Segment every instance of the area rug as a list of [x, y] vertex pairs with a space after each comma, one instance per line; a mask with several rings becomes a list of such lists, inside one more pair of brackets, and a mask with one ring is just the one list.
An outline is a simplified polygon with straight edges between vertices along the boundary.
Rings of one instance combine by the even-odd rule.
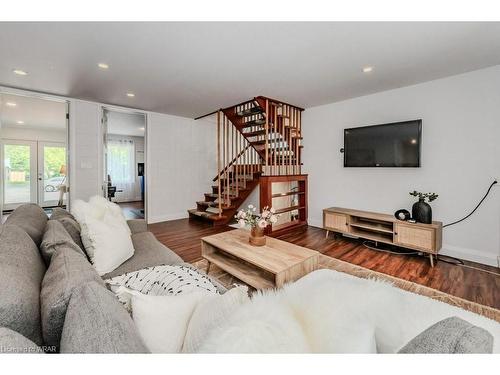
[[[398, 288], [443, 302], [486, 317], [494, 320], [500, 323], [500, 310], [463, 299], [416, 283], [398, 278], [378, 272], [337, 259], [324, 255], [320, 254], [319, 268], [326, 269], [331, 269], [340, 272], [346, 273], [360, 278], [384, 280], [391, 283]], [[216, 279], [227, 288], [231, 288], [235, 284], [246, 284], [214, 265], [212, 265], [209, 274]], [[196, 268], [206, 271], [208, 264], [206, 260], [200, 260], [192, 263]]]

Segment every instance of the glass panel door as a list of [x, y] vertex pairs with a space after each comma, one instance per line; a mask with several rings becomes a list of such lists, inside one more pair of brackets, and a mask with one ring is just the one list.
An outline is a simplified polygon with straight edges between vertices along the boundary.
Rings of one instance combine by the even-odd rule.
[[2, 142], [2, 149], [4, 165], [3, 206], [3, 210], [11, 210], [24, 203], [37, 203], [37, 188], [36, 168], [37, 164], [36, 155], [36, 142], [24, 141], [6, 140]]
[[44, 142], [39, 142], [38, 149], [39, 158], [38, 163], [39, 168], [38, 172], [39, 186], [39, 203], [42, 207], [53, 206], [66, 203], [66, 188], [67, 183], [66, 176], [66, 148], [64, 143]]

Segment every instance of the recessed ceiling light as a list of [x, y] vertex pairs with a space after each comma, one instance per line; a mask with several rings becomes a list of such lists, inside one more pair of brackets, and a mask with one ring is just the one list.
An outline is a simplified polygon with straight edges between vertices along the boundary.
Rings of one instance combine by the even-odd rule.
[[415, 139], [411, 139], [411, 144], [416, 144], [417, 142], [417, 140]]
[[13, 102], [6, 102], [6, 105], [9, 107], [16, 107], [17, 105], [17, 103]]
[[24, 124], [24, 121], [20, 120], [16, 122], [18, 123], [16, 124]]
[[25, 71], [20, 69], [13, 69], [13, 73], [17, 74], [18, 75], [25, 76], [29, 74]]
[[128, 92], [126, 95], [129, 97], [135, 97], [135, 94], [131, 92]]
[[143, 131], [146, 129], [144, 127], [140, 127], [139, 130]]
[[98, 67], [102, 69], [108, 69], [109, 67], [109, 65], [105, 63], [98, 63]]
[[371, 66], [367, 66], [363, 68], [363, 72], [365, 73], [369, 73], [373, 71], [374, 68]]

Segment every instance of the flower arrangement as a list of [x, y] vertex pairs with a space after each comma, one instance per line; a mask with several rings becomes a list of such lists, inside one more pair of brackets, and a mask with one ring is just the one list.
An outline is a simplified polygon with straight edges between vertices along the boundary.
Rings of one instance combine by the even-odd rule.
[[439, 195], [435, 193], [425, 193], [419, 192], [414, 190], [414, 191], [409, 193], [411, 196], [418, 197], [419, 200], [425, 202], [426, 198], [429, 202], [431, 202], [437, 199]]
[[277, 222], [278, 216], [275, 212], [274, 208], [265, 207], [260, 215], [256, 213], [256, 207], [250, 204], [246, 210], [241, 210], [234, 216], [238, 221], [239, 226], [243, 228], [247, 225], [253, 228], [256, 227], [263, 229], [272, 224]]

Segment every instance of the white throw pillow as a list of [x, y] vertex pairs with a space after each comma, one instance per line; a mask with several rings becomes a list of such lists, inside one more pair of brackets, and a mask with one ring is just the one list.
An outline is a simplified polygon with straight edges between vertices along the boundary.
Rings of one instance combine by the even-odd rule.
[[117, 213], [116, 205], [100, 197], [93, 197], [91, 200], [93, 204], [78, 200], [73, 205], [72, 212], [79, 223], [81, 227], [81, 234], [82, 242], [91, 261], [100, 276], [112, 271], [134, 254], [134, 249], [130, 234], [130, 230], [121, 212]]
[[144, 295], [134, 291], [133, 290], [131, 303], [133, 319], [140, 334], [145, 344], [152, 353], [178, 353], [181, 351], [189, 321], [196, 306], [199, 301], [212, 293], [206, 292], [195, 292], [183, 295], [173, 296], [160, 296]]
[[105, 215], [109, 218], [113, 218], [116, 225], [121, 227], [125, 232], [132, 233], [127, 223], [127, 221], [119, 205], [116, 204], [108, 200], [101, 196], [94, 196], [89, 199], [89, 203], [97, 212], [101, 212], [101, 218]]
[[182, 351], [189, 353], [193, 353], [197, 352], [204, 340], [213, 329], [222, 325], [236, 309], [249, 300], [248, 293], [248, 287], [244, 286], [237, 286], [220, 295], [214, 294], [203, 299], [197, 305], [189, 322]]

